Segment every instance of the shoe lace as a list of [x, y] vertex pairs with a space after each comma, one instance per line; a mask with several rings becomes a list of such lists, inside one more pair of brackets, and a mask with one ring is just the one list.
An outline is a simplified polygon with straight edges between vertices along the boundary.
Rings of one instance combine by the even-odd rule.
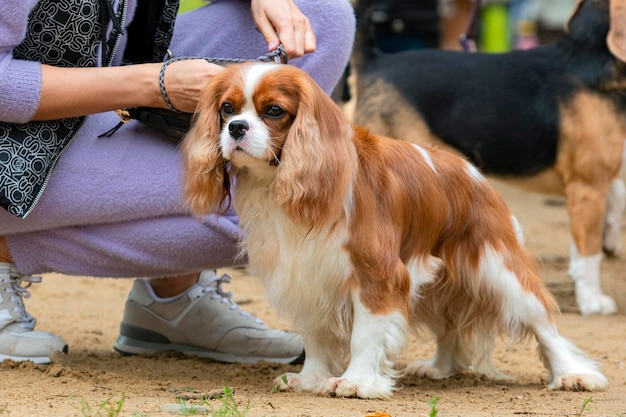
[[33, 283], [40, 283], [43, 277], [37, 276], [23, 275], [12, 270], [10, 274], [10, 286], [4, 290], [10, 294], [10, 299], [14, 302], [13, 311], [19, 314], [19, 317], [14, 320], [20, 323], [20, 327], [27, 329], [34, 329], [36, 321], [36, 319], [26, 311], [25, 306], [23, 302], [23, 298], [30, 298], [31, 295], [28, 289]]
[[231, 283], [232, 279], [230, 275], [224, 274], [218, 277], [217, 275], [202, 283], [203, 287], [203, 293], [212, 293], [211, 298], [215, 300], [220, 300], [221, 303], [229, 305], [229, 309], [238, 311], [240, 315], [256, 321], [258, 324], [263, 325], [264, 323], [262, 320], [243, 310], [238, 306], [232, 298], [234, 293], [228, 292], [223, 289], [222, 285]]

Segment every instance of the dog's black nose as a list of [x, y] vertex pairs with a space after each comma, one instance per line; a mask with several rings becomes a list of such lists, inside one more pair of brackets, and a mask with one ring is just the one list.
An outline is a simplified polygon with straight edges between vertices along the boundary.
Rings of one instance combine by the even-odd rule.
[[232, 138], [233, 138], [237, 141], [241, 139], [249, 129], [249, 126], [246, 120], [235, 120], [229, 123], [229, 132]]

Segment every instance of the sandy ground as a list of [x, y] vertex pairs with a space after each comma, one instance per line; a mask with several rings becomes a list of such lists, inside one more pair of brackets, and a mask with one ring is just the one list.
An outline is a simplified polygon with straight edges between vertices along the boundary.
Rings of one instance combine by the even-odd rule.
[[[439, 416], [626, 416], [626, 329], [624, 313], [626, 309], [626, 262], [625, 258], [606, 261], [603, 266], [605, 289], [618, 297], [622, 313], [611, 317], [581, 317], [576, 312], [573, 300], [573, 287], [567, 276], [568, 221], [562, 200], [520, 192], [496, 183], [524, 227], [528, 246], [543, 262], [539, 271], [559, 300], [564, 313], [557, 319], [561, 332], [600, 363], [611, 384], [605, 392], [553, 392], [546, 389], [543, 383], [548, 374], [536, 356], [536, 342], [508, 347], [503, 343], [498, 346], [495, 356], [496, 365], [514, 379], [502, 382], [464, 376], [437, 381], [406, 377], [399, 381], [400, 389], [390, 401], [327, 398], [301, 393], [273, 393], [271, 379], [285, 371], [299, 371], [299, 365], [277, 366], [268, 364], [248, 365], [229, 365], [171, 355], [155, 357], [121, 357], [112, 350], [130, 280], [95, 279], [52, 275], [44, 276], [44, 284], [34, 286], [27, 307], [39, 319], [37, 327], [58, 333], [70, 343], [70, 352], [67, 358], [51, 365], [4, 363], [0, 365], [0, 416], [73, 416], [96, 415], [80, 409], [86, 405], [96, 409], [110, 397], [111, 402], [125, 398], [120, 415], [133, 417], [169, 415], [161, 410], [162, 405], [176, 403], [177, 396], [200, 394], [229, 387], [235, 389], [234, 398], [240, 410], [249, 405], [248, 416], [329, 417], [362, 417], [376, 411], [384, 411], [392, 417], [427, 416], [432, 411], [427, 402], [439, 397], [436, 408]], [[230, 287], [239, 303], [274, 326], [287, 329], [289, 324], [280, 318], [267, 304], [260, 281], [240, 271], [227, 271], [235, 277]], [[433, 353], [433, 340], [423, 338], [412, 340], [400, 364], [416, 357], [427, 358]], [[218, 409], [221, 402], [212, 399], [209, 404]]]

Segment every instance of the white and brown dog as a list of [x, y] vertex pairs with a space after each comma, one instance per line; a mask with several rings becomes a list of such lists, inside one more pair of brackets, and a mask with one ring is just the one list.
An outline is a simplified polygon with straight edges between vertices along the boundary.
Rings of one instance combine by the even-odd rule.
[[427, 377], [442, 378], [465, 371], [498, 376], [490, 358], [496, 336], [505, 332], [516, 338], [534, 334], [549, 374], [549, 388], [573, 390], [600, 390], [608, 384], [597, 365], [558, 333], [552, 317], [558, 308], [533, 268], [531, 257], [521, 245], [521, 230], [503, 200], [471, 164], [451, 153], [373, 135], [350, 124], [336, 105], [304, 71], [291, 66], [258, 63], [233, 65], [214, 78], [205, 92], [193, 126], [183, 143], [186, 200], [193, 212], [199, 215], [226, 208], [230, 203], [230, 176], [234, 176], [234, 205], [240, 217], [244, 241], [252, 272], [261, 277], [276, 308], [294, 317], [295, 329], [305, 336], [306, 359], [300, 374], [289, 373], [275, 380], [281, 389], [302, 390], [347, 397], [382, 398], [391, 396], [398, 371], [393, 369], [393, 360], [404, 349], [410, 329], [428, 327], [438, 342], [434, 359], [410, 363], [408, 370]]

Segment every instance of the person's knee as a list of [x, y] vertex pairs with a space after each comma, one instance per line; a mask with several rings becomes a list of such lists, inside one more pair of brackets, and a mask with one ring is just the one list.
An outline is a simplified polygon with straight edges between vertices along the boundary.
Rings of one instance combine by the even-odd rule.
[[351, 44], [354, 35], [356, 24], [354, 9], [349, 0], [337, 0], [330, 2], [321, 2], [318, 0], [297, 0], [297, 5], [309, 19], [316, 33], [316, 37], [320, 37], [334, 39], [340, 44], [347, 39]]

